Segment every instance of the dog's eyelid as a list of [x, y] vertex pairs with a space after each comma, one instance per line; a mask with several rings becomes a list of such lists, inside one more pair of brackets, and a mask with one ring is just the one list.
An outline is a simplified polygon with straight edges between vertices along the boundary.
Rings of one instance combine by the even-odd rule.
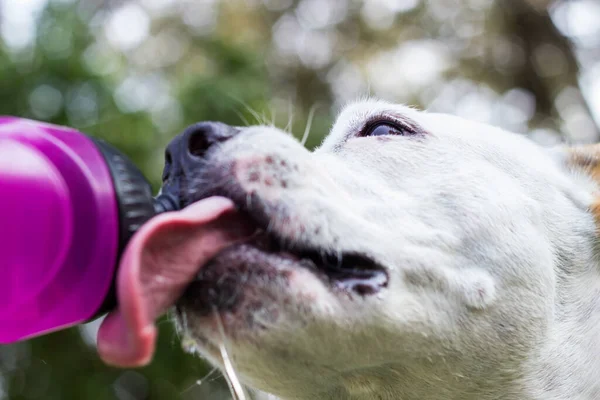
[[422, 131], [416, 126], [405, 118], [400, 117], [388, 114], [382, 114], [373, 116], [363, 123], [356, 136], [361, 137], [365, 137], [370, 136], [374, 129], [383, 125], [387, 125], [391, 128], [395, 129], [402, 133], [403, 136], [412, 136]]

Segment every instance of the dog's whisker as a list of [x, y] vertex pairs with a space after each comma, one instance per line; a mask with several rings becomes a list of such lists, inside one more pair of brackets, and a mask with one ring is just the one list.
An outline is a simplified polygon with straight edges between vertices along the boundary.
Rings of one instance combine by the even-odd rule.
[[198, 381], [202, 383], [205, 382], [210, 377], [213, 379], [218, 378], [218, 376], [216, 377], [212, 377], [216, 372], [220, 372], [219, 371], [218, 367], [213, 367], [203, 378]]
[[243, 103], [244, 106], [247, 110], [255, 119], [257, 124], [263, 124], [263, 117], [256, 111], [248, 105], [245, 103]]
[[251, 125], [247, 119], [242, 113], [237, 110], [234, 110], [234, 112], [240, 119], [244, 124], [245, 128], [246, 127], [252, 126]]
[[294, 115], [292, 102], [290, 101], [288, 104], [288, 120], [287, 124], [283, 130], [287, 133], [292, 134], [293, 124]]
[[277, 110], [275, 106], [271, 105], [270, 110], [271, 108], [271, 126], [274, 127], [276, 126], [276, 122]]
[[313, 121], [314, 115], [316, 111], [317, 107], [316, 103], [310, 109], [305, 129], [301, 142], [302, 145], [305, 146], [309, 136]]
[[261, 117], [260, 124], [266, 126], [271, 126], [271, 125], [267, 116], [266, 111], [262, 111], [264, 112], [261, 115]]
[[213, 307], [213, 312], [221, 337], [221, 341], [218, 346], [219, 348], [223, 363], [225, 372], [224, 376], [227, 382], [234, 400], [245, 400], [247, 399], [244, 388], [243, 388], [231, 361], [225, 344], [227, 339], [225, 333], [222, 321], [215, 307]]
[[[260, 124], [260, 120], [261, 120], [259, 113], [253, 109], [250, 105], [243, 100], [237, 97], [230, 94], [227, 95], [234, 101], [240, 104], [241, 105], [255, 118], [256, 122]], [[247, 124], [248, 127], [252, 124]]]
[[205, 376], [200, 379], [196, 380], [194, 383], [179, 393], [183, 394], [191, 390], [196, 387], [200, 386], [206, 382], [212, 382], [210, 381], [206, 381], [213, 375], [219, 371], [217, 367], [213, 367]]

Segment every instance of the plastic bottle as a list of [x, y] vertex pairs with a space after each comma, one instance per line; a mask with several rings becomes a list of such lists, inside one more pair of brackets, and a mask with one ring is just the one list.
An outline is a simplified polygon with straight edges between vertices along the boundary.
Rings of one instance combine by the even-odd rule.
[[13, 117], [0, 117], [0, 343], [10, 343], [69, 327], [92, 320], [116, 306], [114, 281], [119, 258], [129, 239], [142, 224], [158, 213], [179, 209], [179, 201], [171, 195], [163, 194], [153, 198], [149, 183], [135, 166], [122, 154], [107, 144], [70, 128]]

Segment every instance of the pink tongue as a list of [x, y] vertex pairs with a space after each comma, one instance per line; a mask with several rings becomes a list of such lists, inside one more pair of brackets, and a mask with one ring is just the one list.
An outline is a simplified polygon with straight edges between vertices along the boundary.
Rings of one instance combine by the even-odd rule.
[[230, 200], [220, 197], [212, 197], [193, 204], [182, 211], [163, 214], [152, 219], [136, 233], [129, 244], [121, 261], [117, 279], [117, 292], [119, 308], [107, 316], [101, 325], [98, 337], [98, 350], [101, 357], [108, 364], [123, 367], [135, 367], [147, 364], [153, 356], [157, 332], [154, 321], [176, 302], [190, 282], [194, 279], [202, 265], [223, 248], [251, 234], [251, 228], [234, 210], [234, 205]]

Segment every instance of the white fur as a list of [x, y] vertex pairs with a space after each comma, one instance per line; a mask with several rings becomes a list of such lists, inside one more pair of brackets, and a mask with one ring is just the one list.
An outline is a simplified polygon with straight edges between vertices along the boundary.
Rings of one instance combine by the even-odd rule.
[[[597, 238], [594, 217], [588, 212], [596, 186], [591, 180], [568, 171], [562, 151], [545, 150], [522, 136], [452, 116], [428, 113], [378, 101], [364, 101], [346, 107], [321, 147], [311, 154], [290, 136], [270, 127], [251, 127], [223, 145], [214, 163], [235, 163], [235, 181], [248, 193], [254, 193], [271, 216], [271, 228], [290, 241], [338, 251], [355, 251], [367, 254], [390, 270], [389, 287], [374, 296], [340, 295], [303, 268], [294, 268], [289, 283], [263, 281], [259, 286], [239, 290], [263, 290], [275, 299], [257, 311], [248, 311], [267, 328], [245, 327], [243, 322], [224, 319], [229, 353], [244, 384], [284, 399], [521, 400], [600, 399], [600, 281], [595, 247]], [[386, 139], [355, 137], [368, 119], [378, 116], [400, 118], [421, 127], [424, 133], [416, 136], [396, 136]], [[220, 361], [206, 343], [217, 343], [221, 338], [212, 326], [186, 309], [188, 333], [198, 338], [200, 352], [216, 364]], [[259, 181], [249, 179], [250, 172], [259, 173]], [[276, 184], [263, 184], [268, 177]]]

